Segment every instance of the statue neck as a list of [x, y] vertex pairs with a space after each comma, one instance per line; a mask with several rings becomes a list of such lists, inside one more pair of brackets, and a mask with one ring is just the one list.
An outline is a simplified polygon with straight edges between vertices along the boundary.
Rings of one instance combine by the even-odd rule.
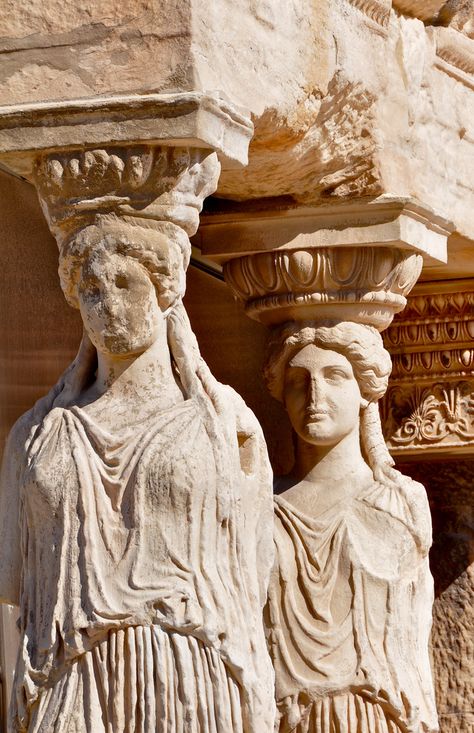
[[162, 401], [164, 406], [182, 400], [182, 393], [175, 376], [165, 330], [143, 354], [121, 357], [97, 351], [97, 370], [95, 380], [79, 399], [82, 406], [93, 403], [100, 400], [102, 407], [119, 403], [122, 410], [131, 407], [136, 408], [137, 404], [155, 401]]
[[372, 477], [372, 473], [362, 454], [360, 444], [360, 435], [359, 424], [352, 431], [335, 445], [325, 446], [311, 444], [298, 437], [295, 466], [293, 472], [294, 479], [299, 482], [310, 483], [316, 487], [320, 486], [327, 490], [328, 485], [335, 487], [340, 483], [346, 493], [349, 481], [360, 487], [361, 483], [366, 485]]

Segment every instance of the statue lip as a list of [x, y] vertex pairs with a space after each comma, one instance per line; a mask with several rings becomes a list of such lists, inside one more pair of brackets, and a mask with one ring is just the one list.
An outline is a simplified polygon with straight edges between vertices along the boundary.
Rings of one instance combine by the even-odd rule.
[[329, 410], [323, 409], [317, 409], [319, 410], [309, 412], [307, 413], [307, 417], [309, 420], [316, 419], [326, 416], [329, 414]]

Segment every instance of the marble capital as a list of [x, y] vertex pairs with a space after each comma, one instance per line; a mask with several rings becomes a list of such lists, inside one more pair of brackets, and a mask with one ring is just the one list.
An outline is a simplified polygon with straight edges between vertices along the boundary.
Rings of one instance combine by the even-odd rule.
[[419, 277], [423, 262], [433, 263], [446, 261], [446, 247], [450, 224], [412, 201], [382, 198], [374, 202], [351, 202], [343, 206], [264, 211], [221, 211], [205, 215], [194, 244], [200, 248], [204, 256], [222, 266], [225, 278], [234, 293], [244, 302], [246, 312], [250, 317], [272, 326], [291, 320], [318, 320], [325, 319], [350, 320], [383, 329], [387, 327], [395, 314], [404, 308], [407, 296]]
[[191, 236], [197, 229], [203, 200], [216, 189], [221, 166], [231, 167], [246, 164], [248, 145], [253, 131], [252, 124], [244, 111], [216, 93], [181, 92], [173, 94], [157, 94], [103, 97], [0, 107], [0, 165], [9, 172], [26, 178], [36, 186], [46, 218], [58, 241], [103, 215], [114, 215], [123, 221], [126, 217], [172, 222]]

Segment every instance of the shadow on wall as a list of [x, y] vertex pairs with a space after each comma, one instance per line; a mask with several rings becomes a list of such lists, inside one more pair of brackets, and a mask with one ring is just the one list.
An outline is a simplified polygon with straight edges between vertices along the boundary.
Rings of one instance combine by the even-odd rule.
[[32, 406], [39, 397], [46, 393], [75, 354], [82, 330], [80, 319], [65, 303], [59, 284], [57, 272], [57, 248], [45, 221], [34, 189], [30, 184], [0, 172], [0, 238], [1, 244], [0, 335], [0, 451], [11, 426], [19, 416]]
[[435, 581], [435, 596], [439, 597], [474, 561], [474, 459], [472, 460], [422, 461], [404, 464], [397, 466], [401, 471], [424, 484], [427, 490], [432, 514], [433, 526], [433, 546], [431, 552], [431, 567]]
[[432, 512], [434, 540], [430, 558], [435, 582], [435, 602], [433, 610], [432, 651], [438, 711], [440, 724], [440, 733], [471, 733], [474, 729], [474, 689], [472, 683], [474, 657], [474, 459], [468, 460], [422, 461], [401, 466], [401, 470], [423, 483], [427, 489]]

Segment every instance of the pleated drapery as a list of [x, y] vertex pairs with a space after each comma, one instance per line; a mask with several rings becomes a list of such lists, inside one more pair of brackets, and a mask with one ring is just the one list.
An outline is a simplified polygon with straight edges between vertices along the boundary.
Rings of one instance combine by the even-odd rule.
[[29, 730], [33, 733], [157, 733], [241, 733], [243, 729], [239, 685], [232, 679], [218, 654], [194, 637], [165, 632], [158, 626], [130, 627], [109, 632], [106, 638], [74, 663], [55, 685], [43, 691], [34, 708]]

